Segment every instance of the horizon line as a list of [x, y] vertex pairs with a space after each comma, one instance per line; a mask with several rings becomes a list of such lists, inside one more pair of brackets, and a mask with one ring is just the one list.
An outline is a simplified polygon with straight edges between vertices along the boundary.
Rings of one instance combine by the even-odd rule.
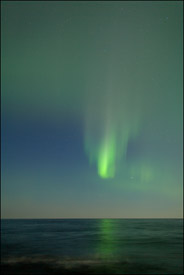
[[142, 217], [126, 218], [103, 218], [105, 217], [99, 218], [86, 218], [88, 217], [80, 218], [61, 218], [63, 217], [59, 218], [37, 218], [31, 217], [33, 218], [28, 218], [24, 217], [26, 218], [1, 218], [1, 220], [16, 220], [20, 219], [18, 220], [23, 219], [21, 220], [26, 219], [28, 220], [31, 219], [29, 220], [34, 219], [41, 219], [45, 220], [43, 219], [47, 220], [45, 219], [49, 220], [47, 219], [54, 220], [60, 220], [58, 219], [62, 220], [67, 219], [67, 220], [72, 219], [70, 220], [74, 219], [76, 220], [76, 219], [80, 220], [81, 219], [183, 219], [183, 217], [156, 217], [150, 218], [146, 217]]

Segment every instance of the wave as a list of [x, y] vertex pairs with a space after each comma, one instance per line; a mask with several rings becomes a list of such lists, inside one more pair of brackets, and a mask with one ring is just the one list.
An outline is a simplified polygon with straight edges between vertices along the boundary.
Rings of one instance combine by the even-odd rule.
[[[48, 256], [41, 256], [37, 256], [23, 257], [14, 257], [4, 258], [1, 264], [2, 270], [2, 274], [6, 275], [13, 274], [45, 274], [43, 275], [52, 274], [108, 274], [146, 274], [169, 274], [169, 272], [162, 266], [157, 265], [156, 263], [152, 264], [141, 263], [127, 259], [122, 260], [111, 259], [111, 260], [96, 258], [92, 259], [88, 258], [84, 259], [80, 258], [64, 258]], [[183, 274], [181, 273], [175, 273], [176, 274]]]

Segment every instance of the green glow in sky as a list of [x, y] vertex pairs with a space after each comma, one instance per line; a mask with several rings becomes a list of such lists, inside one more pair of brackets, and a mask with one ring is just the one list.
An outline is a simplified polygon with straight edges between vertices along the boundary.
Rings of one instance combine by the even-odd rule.
[[[137, 111], [135, 116], [130, 115], [126, 107], [127, 103], [129, 104], [134, 104], [128, 94], [123, 93], [119, 94], [115, 91], [110, 93], [104, 90], [103, 95], [101, 100], [95, 106], [95, 113], [93, 104], [94, 98], [88, 105], [86, 118], [85, 133], [85, 146], [86, 152], [89, 158], [90, 163], [96, 165], [97, 172], [100, 177], [104, 179], [113, 178], [115, 177], [117, 172], [120, 161], [125, 161], [127, 148], [129, 140], [137, 135], [140, 125], [140, 113], [141, 112]], [[98, 97], [94, 92], [93, 97]], [[124, 101], [124, 95], [127, 98]], [[112, 81], [115, 82], [115, 79]]]
[[[87, 91], [85, 106], [85, 127], [84, 131], [85, 139], [85, 147], [90, 163], [95, 164], [99, 176], [104, 179], [115, 178], [119, 165], [122, 160], [125, 161], [128, 143], [130, 139], [137, 136], [141, 123], [141, 118], [142, 106], [145, 100], [141, 100], [143, 91], [140, 89], [138, 92], [125, 81], [125, 76], [122, 72], [121, 64], [119, 62], [119, 56], [117, 53], [117, 38], [114, 34], [118, 26], [110, 24], [106, 27], [108, 28], [110, 37], [114, 37], [113, 42], [109, 44], [107, 48], [110, 53], [108, 56], [104, 56], [98, 63], [95, 69], [95, 77], [92, 84], [90, 80], [87, 84]], [[99, 67], [103, 67], [103, 70], [99, 71]], [[100, 39], [103, 41], [103, 35]]]
[[115, 159], [116, 155], [115, 146], [115, 140], [112, 138], [108, 139], [106, 140], [108, 141], [104, 141], [104, 143], [100, 149], [100, 151], [98, 157], [98, 174], [103, 178], [113, 178], [115, 173]]
[[[113, 123], [115, 124], [111, 126], [110, 131], [106, 131], [103, 126], [103, 124], [100, 126], [103, 133], [100, 137], [97, 138], [93, 136], [93, 127], [89, 127], [90, 129], [88, 133], [86, 133], [86, 141], [85, 139], [86, 145], [86, 151], [89, 157], [90, 163], [95, 163], [97, 168], [98, 175], [103, 179], [114, 178], [116, 174], [118, 164], [120, 160], [125, 160], [126, 153], [128, 142], [131, 136], [133, 136], [133, 128], [131, 132], [128, 128], [124, 128], [122, 124], [121, 128], [116, 125], [116, 122]], [[118, 117], [117, 120], [118, 122]]]

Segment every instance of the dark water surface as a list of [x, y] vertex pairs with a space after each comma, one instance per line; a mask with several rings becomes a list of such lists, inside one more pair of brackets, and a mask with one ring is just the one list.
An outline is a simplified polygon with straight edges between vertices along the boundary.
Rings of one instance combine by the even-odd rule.
[[1, 242], [2, 268], [3, 274], [72, 274], [76, 273], [109, 274], [183, 274], [183, 256], [182, 252], [183, 236], [182, 227], [183, 223], [183, 219], [30, 219], [26, 220], [2, 220], [1, 225]]

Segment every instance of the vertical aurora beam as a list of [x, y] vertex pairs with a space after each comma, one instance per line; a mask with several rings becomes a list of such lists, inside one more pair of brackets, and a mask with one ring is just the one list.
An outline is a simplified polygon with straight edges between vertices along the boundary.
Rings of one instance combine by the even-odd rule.
[[[86, 111], [85, 118], [86, 118], [85, 125], [85, 149], [91, 164], [96, 163], [97, 170], [100, 177], [105, 179], [110, 178], [114, 178], [121, 161], [126, 161], [126, 153], [129, 139], [136, 136], [140, 125], [140, 109], [138, 104], [137, 95], [132, 92], [129, 88], [126, 92], [121, 79], [119, 82], [121, 75], [117, 79], [118, 73], [116, 69], [114, 72], [107, 73], [103, 82], [96, 91], [89, 91]], [[134, 112], [131, 112], [133, 108]]]
[[103, 44], [107, 45], [106, 41], [107, 37], [111, 37], [111, 39], [106, 50], [108, 55], [102, 56], [100, 60], [95, 60], [95, 66], [91, 65], [92, 69], [89, 74], [90, 76], [89, 81], [86, 88], [88, 92], [87, 93], [85, 119], [85, 149], [91, 163], [96, 165], [99, 177], [106, 179], [109, 178], [114, 178], [121, 161], [126, 161], [126, 153], [129, 139], [136, 136], [140, 125], [140, 89], [138, 93], [137, 91], [132, 83], [127, 82], [125, 70], [127, 70], [126, 66], [120, 58], [120, 54], [122, 50], [120, 46], [122, 42], [119, 35], [119, 25], [118, 21], [114, 22], [112, 21], [107, 28], [108, 31], [104, 37], [99, 37], [100, 44]]
[[107, 135], [106, 137], [105, 135], [104, 141], [100, 147], [100, 148], [97, 161], [98, 162], [97, 167], [98, 165], [98, 174], [103, 178], [110, 178], [114, 177], [115, 171], [115, 164], [116, 152], [116, 148], [115, 139], [113, 135]]
[[[137, 111], [137, 116], [132, 117], [130, 110], [132, 109], [131, 105], [135, 105], [131, 101], [131, 96], [127, 94], [122, 91], [114, 91], [112, 87], [114, 85], [109, 85], [110, 90], [101, 89], [101, 94], [91, 93], [89, 101], [87, 105], [87, 109], [85, 129], [85, 148], [91, 164], [96, 163], [98, 174], [100, 177], [105, 179], [110, 178], [114, 178], [119, 165], [120, 160], [126, 161], [126, 152], [129, 139], [137, 134], [139, 123], [139, 114]], [[95, 99], [96, 96], [98, 99], [98, 103]]]

